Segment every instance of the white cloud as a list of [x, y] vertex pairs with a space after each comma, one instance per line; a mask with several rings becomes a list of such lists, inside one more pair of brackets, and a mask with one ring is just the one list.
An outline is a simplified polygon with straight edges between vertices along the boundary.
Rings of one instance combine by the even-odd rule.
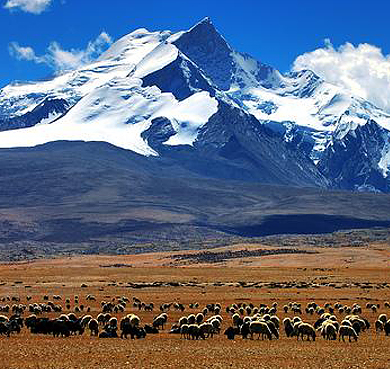
[[39, 62], [37, 57], [34, 51], [31, 47], [24, 47], [15, 42], [12, 42], [9, 46], [9, 50], [10, 54], [20, 60], [26, 60]]
[[337, 48], [332, 45], [329, 39], [325, 39], [325, 47], [298, 56], [295, 61], [293, 66], [293, 70], [310, 69], [327, 81], [348, 89], [386, 111], [390, 113], [390, 55], [384, 55], [381, 49], [375, 46], [366, 43], [355, 46], [350, 43], [346, 43]]
[[35, 14], [39, 14], [41, 13], [51, 4], [52, 0], [7, 0], [6, 4], [4, 6], [5, 8], [10, 9], [20, 9], [23, 11]]
[[96, 59], [112, 42], [111, 37], [106, 32], [102, 32], [94, 41], [90, 41], [84, 50], [79, 50], [75, 49], [67, 50], [62, 49], [60, 45], [56, 42], [52, 42], [49, 46], [45, 55], [41, 56], [37, 56], [33, 48], [29, 46], [21, 46], [15, 42], [10, 43], [9, 50], [11, 55], [20, 60], [32, 61], [39, 64], [44, 64], [48, 65], [57, 72], [79, 68], [85, 64], [89, 63]]

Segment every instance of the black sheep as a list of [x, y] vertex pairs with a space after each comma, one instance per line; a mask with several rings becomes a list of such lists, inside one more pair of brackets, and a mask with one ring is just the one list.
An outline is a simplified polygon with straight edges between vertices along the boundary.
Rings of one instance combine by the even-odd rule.
[[234, 340], [235, 336], [236, 333], [234, 328], [232, 327], [230, 327], [226, 329], [224, 333], [227, 337], [230, 340]]

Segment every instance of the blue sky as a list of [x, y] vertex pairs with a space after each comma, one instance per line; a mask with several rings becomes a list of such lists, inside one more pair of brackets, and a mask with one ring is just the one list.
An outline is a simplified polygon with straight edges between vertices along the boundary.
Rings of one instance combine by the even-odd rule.
[[[114, 40], [140, 27], [155, 30], [169, 29], [175, 31], [187, 29], [206, 16], [210, 16], [216, 27], [235, 49], [248, 53], [260, 60], [273, 66], [284, 72], [290, 70], [295, 61], [300, 67], [303, 63], [332, 78], [332, 74], [328, 67], [323, 67], [324, 61], [318, 62], [318, 55], [307, 53], [316, 50], [333, 49], [332, 57], [344, 62], [346, 51], [340, 48], [348, 42], [355, 46], [352, 55], [362, 55], [362, 50], [358, 50], [357, 45], [366, 43], [380, 49], [380, 60], [385, 68], [389, 67], [387, 56], [390, 52], [390, 30], [388, 26], [390, 3], [386, 1], [364, 1], [358, 0], [298, 1], [226, 0], [222, 1], [216, 0], [179, 1], [173, 0], [157, 1], [93, 0], [0, 0], [0, 59], [1, 63], [0, 76], [0, 88], [14, 80], [36, 80], [53, 74], [55, 68], [49, 66], [44, 57], [53, 41], [62, 50], [83, 50], [104, 31]], [[14, 51], [10, 53], [11, 45], [31, 48], [28, 52], [34, 52], [35, 59], [22, 57]], [[304, 54], [304, 58], [299, 59], [297, 63], [296, 58]], [[364, 75], [360, 69], [360, 75]]]

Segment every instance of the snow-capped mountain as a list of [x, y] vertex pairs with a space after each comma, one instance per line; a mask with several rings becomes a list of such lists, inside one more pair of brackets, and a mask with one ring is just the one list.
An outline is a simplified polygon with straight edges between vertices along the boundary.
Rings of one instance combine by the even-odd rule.
[[275, 69], [233, 49], [217, 31], [208, 17], [186, 32], [150, 32], [145, 29], [135, 31], [117, 41], [95, 62], [76, 70], [65, 73], [47, 81], [32, 83], [15, 83], [0, 89], [0, 148], [30, 147], [55, 141], [103, 141], [148, 157], [170, 157], [178, 164], [204, 176], [257, 180], [269, 183], [381, 191], [389, 191], [388, 173], [390, 169], [390, 116], [370, 103], [341, 88], [326, 82], [310, 71], [305, 70], [284, 75]]

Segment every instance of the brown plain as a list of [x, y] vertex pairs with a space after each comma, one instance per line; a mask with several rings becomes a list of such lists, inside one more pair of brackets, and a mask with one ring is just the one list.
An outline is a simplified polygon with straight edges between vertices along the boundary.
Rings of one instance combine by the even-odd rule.
[[[390, 368], [390, 337], [376, 333], [373, 324], [380, 313], [390, 314], [390, 309], [384, 308], [384, 302], [390, 300], [390, 247], [384, 243], [363, 248], [313, 249], [317, 254], [289, 254], [227, 260], [211, 264], [196, 264], [171, 257], [180, 253], [165, 253], [124, 256], [92, 256], [42, 260], [32, 262], [0, 265], [0, 296], [21, 296], [21, 303], [26, 303], [26, 295], [32, 295], [32, 302], [43, 302], [43, 295], [61, 294], [63, 306], [66, 297], [70, 297], [74, 308], [74, 295], [80, 295], [79, 303], [91, 307], [91, 315], [96, 316], [100, 311], [100, 300], [109, 300], [118, 296], [137, 297], [142, 301], [155, 303], [154, 312], [138, 312], [129, 303], [125, 313], [134, 312], [141, 317], [143, 323], [151, 323], [161, 303], [178, 301], [186, 305], [185, 313], [170, 310], [167, 329], [156, 335], [150, 334], [143, 340], [101, 339], [90, 337], [88, 330], [83, 335], [61, 338], [32, 334], [24, 328], [19, 335], [13, 334], [10, 338], [0, 337], [0, 368], [68, 369], [73, 368], [298, 368]], [[223, 330], [231, 324], [231, 319], [224, 309], [229, 304], [243, 302], [271, 304], [278, 301], [278, 317], [282, 319], [293, 314], [282, 312], [282, 306], [290, 301], [300, 302], [304, 308], [308, 302], [314, 301], [321, 305], [339, 302], [350, 306], [356, 302], [364, 308], [362, 315], [370, 321], [372, 329], [360, 335], [358, 342], [327, 341], [318, 336], [315, 342], [299, 341], [294, 338], [286, 338], [282, 328], [280, 340], [243, 340], [240, 336], [230, 342], [223, 334], [204, 340], [186, 340], [168, 333], [170, 326], [183, 315], [199, 311], [208, 303], [219, 302], [223, 307]], [[214, 252], [267, 247], [246, 244], [213, 250]], [[367, 302], [380, 303], [380, 309], [375, 313], [365, 307]], [[303, 320], [313, 323], [319, 316], [302, 313]], [[85, 301], [86, 294], [94, 294], [97, 298], [96, 302]], [[188, 303], [198, 302], [200, 307], [196, 310], [188, 309]], [[157, 287], [144, 286], [155, 282], [160, 282]], [[177, 286], [170, 285], [171, 282], [178, 282]], [[339, 320], [345, 315], [337, 315]]]

